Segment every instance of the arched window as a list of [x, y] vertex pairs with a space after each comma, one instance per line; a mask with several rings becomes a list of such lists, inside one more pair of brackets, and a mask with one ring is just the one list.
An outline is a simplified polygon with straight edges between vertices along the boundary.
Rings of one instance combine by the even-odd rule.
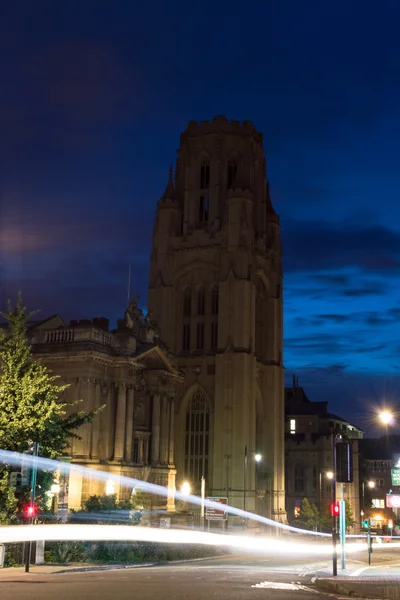
[[188, 404], [186, 415], [185, 428], [185, 476], [194, 488], [200, 483], [202, 476], [208, 478], [209, 437], [210, 421], [210, 413], [208, 401], [204, 393], [198, 390], [192, 396]]
[[202, 287], [198, 290], [197, 301], [197, 314], [200, 315], [204, 315], [205, 313], [205, 295], [204, 288]]
[[229, 160], [228, 164], [227, 181], [227, 185], [228, 189], [232, 188], [234, 184], [237, 172], [237, 158], [233, 158]]
[[219, 306], [219, 290], [217, 285], [213, 287], [211, 295], [211, 311], [214, 315], [218, 314]]
[[300, 493], [304, 493], [305, 491], [305, 469], [303, 465], [297, 464], [294, 468], [294, 491]]
[[184, 295], [183, 309], [183, 313], [185, 317], [190, 317], [191, 315], [191, 292], [190, 288], [186, 288]]
[[209, 160], [203, 160], [200, 171], [200, 188], [203, 189], [208, 189], [210, 184], [210, 165]]

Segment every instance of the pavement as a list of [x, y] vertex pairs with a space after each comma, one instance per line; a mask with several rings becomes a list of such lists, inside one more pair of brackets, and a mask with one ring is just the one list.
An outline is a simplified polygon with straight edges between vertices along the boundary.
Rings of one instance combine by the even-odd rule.
[[363, 554], [352, 556], [345, 571], [338, 570], [338, 577], [332, 578], [331, 563], [325, 559], [320, 561], [302, 556], [269, 556], [233, 554], [217, 558], [201, 559], [158, 565], [145, 565], [125, 566], [73, 565], [62, 567], [47, 565], [33, 568], [27, 575], [22, 568], [0, 569], [0, 600], [7, 600], [71, 600], [105, 600], [117, 598], [123, 600], [137, 596], [142, 600], [212, 600], [245, 600], [249, 599], [284, 600], [316, 600], [315, 595], [340, 598], [351, 597], [393, 600], [400, 599], [400, 550], [373, 553], [373, 564], [369, 567]]
[[338, 569], [338, 575], [333, 578], [331, 569], [318, 571], [312, 578], [312, 582], [318, 590], [340, 595], [360, 598], [379, 599], [400, 599], [400, 560], [387, 555], [381, 556], [376, 560], [377, 564], [369, 566], [365, 564], [354, 562], [350, 562], [345, 570]]

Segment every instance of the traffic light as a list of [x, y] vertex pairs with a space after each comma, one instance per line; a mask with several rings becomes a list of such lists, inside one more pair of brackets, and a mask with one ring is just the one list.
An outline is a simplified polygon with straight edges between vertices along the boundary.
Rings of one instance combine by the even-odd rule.
[[362, 527], [368, 529], [369, 525], [369, 519], [365, 519], [367, 520], [363, 520], [362, 523]]
[[31, 504], [31, 505], [26, 506], [25, 511], [25, 516], [29, 518], [33, 518], [36, 516], [37, 512], [37, 508], [35, 505]]
[[336, 503], [331, 505], [331, 515], [334, 516], [339, 516], [340, 514], [340, 507], [338, 503]]
[[340, 442], [335, 444], [336, 460], [336, 481], [340, 483], [349, 483], [353, 482], [353, 454], [352, 447], [351, 443], [347, 442]]

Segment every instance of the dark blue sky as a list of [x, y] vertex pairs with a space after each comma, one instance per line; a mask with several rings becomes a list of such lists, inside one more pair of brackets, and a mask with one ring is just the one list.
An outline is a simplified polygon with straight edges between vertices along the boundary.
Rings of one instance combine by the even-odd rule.
[[125, 311], [128, 264], [132, 264], [132, 290], [138, 290], [145, 305], [153, 215], [156, 204], [165, 186], [169, 163], [174, 162], [180, 134], [190, 119], [208, 119], [219, 113], [238, 120], [250, 119], [264, 134], [273, 202], [281, 217], [284, 254], [285, 290], [285, 362], [288, 375], [295, 371], [312, 400], [330, 400], [330, 408], [365, 426], [374, 405], [400, 398], [399, 352], [400, 348], [400, 177], [399, 173], [400, 85], [399, 1], [370, 1], [272, 0], [195, 3], [154, 0], [150, 3], [92, 0], [63, 2], [43, 1], [10, 3], [2, 9], [0, 24], [0, 305], [22, 288], [28, 307], [41, 309], [42, 316], [57, 312], [68, 319], [104, 315], [114, 319]]

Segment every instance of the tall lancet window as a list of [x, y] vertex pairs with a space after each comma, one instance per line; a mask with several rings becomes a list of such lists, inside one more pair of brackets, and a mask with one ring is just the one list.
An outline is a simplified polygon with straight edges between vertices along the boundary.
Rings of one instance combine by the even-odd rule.
[[208, 400], [203, 392], [198, 389], [192, 396], [188, 404], [186, 413], [185, 430], [185, 453], [184, 457], [185, 473], [185, 477], [190, 483], [195, 490], [200, 483], [202, 476], [208, 478], [209, 441], [210, 419], [210, 412]]
[[234, 185], [237, 172], [237, 159], [235, 158], [231, 158], [228, 163], [227, 180], [227, 185], [228, 189], [232, 189]]
[[200, 169], [200, 185], [199, 212], [198, 217], [200, 225], [209, 221], [210, 211], [210, 197], [208, 192], [210, 185], [210, 163], [208, 159], [202, 161]]
[[197, 303], [197, 311], [198, 315], [204, 315], [205, 313], [205, 295], [204, 288], [202, 287], [198, 290]]
[[205, 190], [209, 189], [210, 183], [210, 165], [209, 160], [203, 160], [200, 170], [200, 189]]

